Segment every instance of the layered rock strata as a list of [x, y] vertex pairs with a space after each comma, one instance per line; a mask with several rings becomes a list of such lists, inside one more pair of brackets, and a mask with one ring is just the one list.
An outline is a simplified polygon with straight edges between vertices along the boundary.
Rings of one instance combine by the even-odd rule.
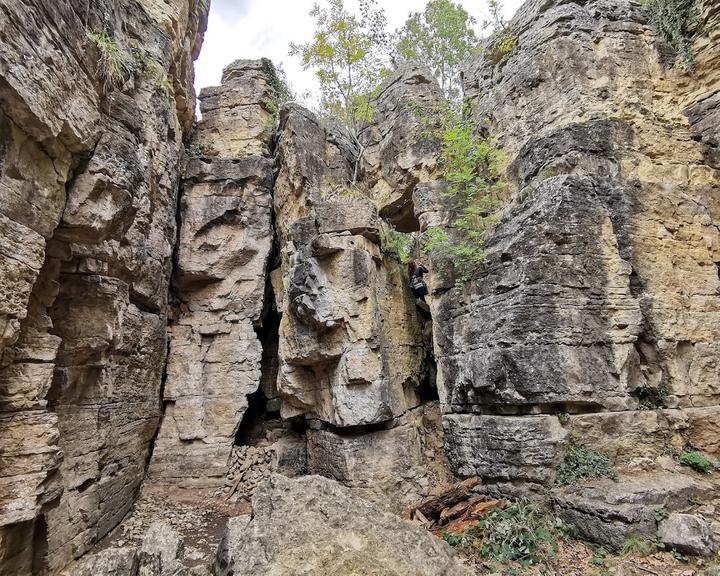
[[[639, 458], [653, 458], [689, 442], [717, 457], [720, 408], [717, 355], [720, 338], [720, 215], [717, 143], [718, 45], [718, 8], [705, 4], [706, 27], [694, 45], [698, 71], [690, 76], [674, 63], [668, 48], [653, 35], [642, 6], [632, 1], [573, 3], [528, 1], [510, 24], [518, 46], [498, 62], [475, 56], [464, 71], [465, 92], [473, 103], [479, 127], [490, 130], [508, 156], [507, 176], [513, 191], [487, 244], [488, 259], [478, 277], [461, 291], [440, 286], [433, 302], [438, 377], [449, 460], [461, 475], [479, 474], [489, 482], [550, 484], [570, 433], [584, 438], [593, 446], [613, 453], [621, 469]], [[430, 185], [415, 195], [421, 222], [442, 219], [442, 194]], [[564, 426], [557, 413], [570, 414]]]
[[57, 569], [82, 554], [115, 525], [130, 508], [144, 474], [145, 462], [160, 414], [158, 398], [164, 361], [167, 293], [175, 234], [175, 210], [182, 141], [192, 122], [194, 104], [192, 61], [198, 54], [207, 11], [205, 0], [59, 2], [0, 2], [0, 438], [0, 574], [40, 574]]
[[247, 396], [255, 392], [260, 385], [262, 347], [255, 330], [262, 325], [268, 263], [273, 246], [272, 207], [273, 162], [269, 154], [274, 127], [275, 74], [269, 60], [241, 61], [229, 65], [223, 72], [222, 86], [205, 89], [199, 94], [202, 117], [189, 145], [192, 155], [185, 164], [178, 217], [180, 226], [172, 290], [177, 300], [169, 329], [169, 354], [163, 396], [165, 410], [149, 469], [149, 477], [154, 481], [177, 483], [184, 487], [216, 488], [224, 482], [237, 431], [248, 404]]
[[[368, 126], [357, 141], [338, 127], [323, 125], [312, 113], [292, 104], [282, 109], [276, 156], [277, 176], [273, 193], [281, 267], [272, 276], [281, 313], [277, 384], [283, 417], [302, 416], [311, 423], [308, 432], [308, 463], [310, 472], [331, 476], [371, 493], [384, 494], [388, 485], [399, 489], [397, 471], [422, 470], [424, 465], [417, 417], [408, 413], [421, 405], [420, 387], [429, 376], [428, 352], [415, 304], [406, 286], [406, 274], [400, 265], [382, 252], [383, 215], [412, 228], [411, 196], [414, 185], [435, 169], [436, 144], [427, 140], [417, 107], [428, 108], [441, 102], [442, 94], [429, 73], [421, 68], [407, 67], [388, 80], [377, 101], [376, 123]], [[402, 463], [393, 458], [402, 453]]]

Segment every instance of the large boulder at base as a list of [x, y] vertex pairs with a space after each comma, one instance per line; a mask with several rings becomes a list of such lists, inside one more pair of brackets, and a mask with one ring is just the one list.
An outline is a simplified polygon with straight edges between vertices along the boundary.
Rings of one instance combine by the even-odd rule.
[[469, 576], [473, 573], [459, 561], [449, 546], [420, 527], [353, 495], [350, 490], [331, 480], [316, 475], [294, 479], [274, 475], [259, 487], [253, 500], [253, 516], [240, 516], [230, 520], [218, 552], [215, 567], [216, 576], [240, 575], [245, 576]]

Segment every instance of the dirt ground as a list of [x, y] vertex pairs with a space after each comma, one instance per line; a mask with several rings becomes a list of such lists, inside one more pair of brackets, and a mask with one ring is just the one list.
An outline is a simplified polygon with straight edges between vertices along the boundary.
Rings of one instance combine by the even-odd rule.
[[95, 550], [99, 550], [112, 546], [140, 546], [144, 533], [154, 521], [168, 521], [183, 539], [185, 547], [185, 564], [189, 567], [212, 564], [217, 549], [229, 517], [246, 514], [251, 511], [250, 503], [245, 500], [229, 505], [222, 498], [214, 498], [176, 489], [159, 487], [146, 484], [143, 489], [132, 510], [119, 526], [101, 541]]

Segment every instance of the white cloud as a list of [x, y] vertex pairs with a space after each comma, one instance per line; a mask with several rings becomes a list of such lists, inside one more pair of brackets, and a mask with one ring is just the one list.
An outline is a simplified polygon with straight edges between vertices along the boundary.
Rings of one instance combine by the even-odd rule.
[[[303, 71], [297, 59], [288, 56], [288, 47], [291, 42], [299, 43], [309, 41], [313, 31], [313, 19], [308, 15], [314, 0], [212, 0], [208, 25], [201, 54], [196, 64], [196, 89], [219, 84], [223, 68], [236, 59], [270, 58], [274, 62], [283, 64], [291, 84], [298, 93], [316, 90], [317, 86], [312, 71]], [[379, 0], [379, 4], [385, 9], [390, 30], [394, 30], [402, 25], [410, 12], [423, 10], [426, 0]], [[466, 9], [480, 24], [487, 16], [484, 2], [476, 0], [460, 0]], [[524, 0], [506, 0], [504, 4], [507, 19], [512, 16]], [[354, 0], [347, 0], [347, 5], [352, 8]]]

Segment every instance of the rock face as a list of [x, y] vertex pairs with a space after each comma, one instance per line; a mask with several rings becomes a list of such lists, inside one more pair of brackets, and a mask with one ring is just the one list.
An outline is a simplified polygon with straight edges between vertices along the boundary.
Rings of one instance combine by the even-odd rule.
[[[630, 0], [575, 3], [529, 0], [509, 25], [518, 38], [517, 48], [499, 61], [474, 56], [463, 73], [466, 93], [474, 105], [478, 125], [490, 131], [507, 154], [512, 193], [487, 244], [487, 264], [464, 291], [437, 283], [433, 309], [438, 385], [443, 406], [448, 454], [454, 469], [462, 475], [480, 474], [486, 481], [551, 484], [568, 433], [586, 437], [592, 446], [611, 449], [621, 468], [640, 456], [653, 459], [665, 452], [668, 439], [679, 448], [688, 441], [717, 457], [719, 440], [714, 424], [720, 416], [717, 355], [720, 338], [720, 216], [717, 142], [718, 44], [718, 10], [706, 2], [704, 35], [696, 41], [697, 73], [691, 77], [673, 65], [666, 48], [649, 31], [643, 6]], [[442, 217], [440, 184], [416, 189], [415, 206], [424, 225]], [[568, 424], [562, 427], [554, 414], [570, 413]], [[667, 409], [653, 414], [638, 409], [647, 406]]]
[[[143, 476], [148, 452], [161, 412], [158, 398], [166, 351], [165, 338], [167, 295], [175, 233], [175, 208], [183, 137], [190, 128], [194, 105], [192, 61], [198, 53], [208, 5], [204, 0], [59, 2], [0, 2], [0, 454], [0, 571], [4, 574], [40, 574], [57, 569], [82, 554], [118, 522], [131, 506]], [[115, 82], [107, 75], [114, 57], [129, 70]], [[107, 45], [97, 39], [103, 35], [114, 50], [108, 57]]]
[[313, 114], [292, 104], [282, 111], [277, 155], [278, 171], [274, 193], [276, 223], [281, 255], [281, 286], [277, 286], [282, 313], [280, 328], [278, 389], [283, 400], [283, 416], [303, 415], [343, 428], [387, 422], [420, 403], [417, 392], [424, 351], [414, 304], [406, 288], [403, 273], [396, 273], [384, 258], [379, 245], [380, 224], [375, 205], [368, 199], [350, 189], [353, 172], [353, 151], [341, 132], [329, 134]]
[[444, 96], [437, 82], [425, 67], [413, 64], [405, 64], [399, 69], [381, 86], [374, 104], [373, 122], [361, 132], [359, 139], [363, 149], [363, 164], [370, 195], [379, 207], [380, 215], [395, 225], [398, 230], [407, 232], [418, 231], [419, 227], [413, 204], [413, 192], [417, 184], [434, 180], [439, 170], [438, 163], [439, 141], [427, 135], [434, 116], [442, 111]]
[[277, 390], [282, 401], [281, 414], [286, 418], [302, 416], [311, 423], [308, 433], [308, 471], [340, 479], [348, 485], [368, 489], [364, 494], [386, 495], [384, 487], [397, 486], [399, 469], [418, 477], [425, 475], [417, 417], [408, 414], [422, 403], [420, 388], [430, 378], [428, 350], [415, 304], [406, 285], [406, 274], [400, 265], [382, 252], [381, 241], [384, 211], [406, 225], [414, 219], [407, 211], [415, 183], [427, 177], [435, 165], [433, 145], [421, 134], [425, 130], [410, 103], [427, 108], [443, 96], [428, 72], [413, 67], [400, 70], [384, 86], [377, 101], [377, 122], [367, 128], [359, 143], [338, 127], [323, 125], [313, 114], [293, 104], [282, 109], [276, 153], [277, 178], [273, 189], [280, 268], [271, 274], [280, 313]]
[[331, 480], [315, 476], [292, 480], [276, 475], [259, 488], [253, 501], [253, 516], [241, 516], [230, 520], [216, 560], [215, 571], [216, 576], [245, 575], [307, 576], [327, 574], [392, 576], [417, 575], [435, 576], [439, 574], [450, 576], [471, 575], [470, 570], [461, 564], [448, 544], [430, 534], [419, 525], [402, 520], [353, 495], [350, 491]]
[[[148, 474], [152, 480], [176, 483], [186, 487], [214, 487], [224, 480], [238, 427], [248, 404], [246, 397], [257, 390], [260, 383], [262, 347], [254, 328], [262, 325], [267, 268], [273, 244], [271, 213], [272, 201], [273, 161], [268, 157], [273, 121], [270, 111], [275, 97], [275, 73], [269, 61], [237, 61], [224, 70], [221, 86], [202, 90], [200, 99], [203, 116], [189, 147], [197, 155], [186, 162], [179, 209], [180, 230], [172, 289], [178, 300], [170, 326], [169, 356], [164, 391], [165, 412]], [[258, 132], [260, 123], [267, 127]]]

